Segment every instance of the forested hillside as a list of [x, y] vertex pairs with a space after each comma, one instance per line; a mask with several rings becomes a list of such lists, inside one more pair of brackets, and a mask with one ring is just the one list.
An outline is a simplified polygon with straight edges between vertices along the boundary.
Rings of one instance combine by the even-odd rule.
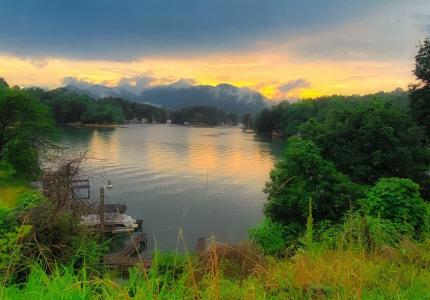
[[166, 110], [153, 106], [129, 101], [119, 98], [107, 98], [95, 99], [81, 93], [73, 92], [63, 88], [45, 91], [39, 88], [27, 88], [27, 92], [37, 98], [51, 109], [55, 120], [59, 123], [66, 123], [81, 122], [85, 124], [120, 124], [129, 121], [135, 120], [140, 122], [144, 119], [149, 122], [165, 123], [167, 116]]

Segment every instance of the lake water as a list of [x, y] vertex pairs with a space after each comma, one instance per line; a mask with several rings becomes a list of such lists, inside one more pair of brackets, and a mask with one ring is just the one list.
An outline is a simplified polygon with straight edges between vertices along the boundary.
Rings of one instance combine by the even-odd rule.
[[[258, 223], [263, 216], [262, 209], [265, 198], [263, 188], [276, 159], [282, 151], [283, 143], [279, 140], [264, 139], [253, 134], [244, 133], [240, 128], [200, 128], [169, 125], [130, 124], [123, 128], [81, 128], [67, 127], [62, 129], [62, 144], [72, 151], [88, 151], [83, 171], [91, 176], [92, 199], [98, 201], [98, 191], [101, 186], [106, 185], [108, 179], [112, 181], [113, 188], [106, 191], [106, 203], [127, 203], [127, 213], [135, 218], [143, 219], [143, 228], [148, 234], [151, 249], [155, 247], [164, 250], [173, 250], [177, 247], [180, 228], [187, 246], [193, 250], [198, 237], [213, 237], [222, 242], [237, 242], [247, 237], [248, 228]], [[181, 240], [180, 247], [184, 247]]]

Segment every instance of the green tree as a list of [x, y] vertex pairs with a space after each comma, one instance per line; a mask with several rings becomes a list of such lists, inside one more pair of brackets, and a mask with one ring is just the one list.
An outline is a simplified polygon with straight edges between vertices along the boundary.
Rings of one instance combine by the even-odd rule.
[[183, 108], [179, 110], [173, 111], [170, 115], [173, 124], [184, 124], [184, 122], [188, 122], [192, 124], [203, 124], [213, 126], [219, 125], [225, 122], [226, 118], [226, 114], [225, 112], [213, 107], [201, 106], [196, 106], [190, 107]]
[[246, 113], [243, 117], [242, 122], [246, 129], [248, 129], [252, 127], [253, 121], [252, 114], [250, 113]]
[[413, 72], [419, 82], [418, 84], [414, 84], [410, 86], [410, 104], [411, 112], [418, 124], [424, 127], [427, 137], [430, 137], [430, 39], [425, 39], [421, 44], [418, 52], [415, 58], [415, 68]]
[[80, 120], [84, 123], [93, 124], [119, 124], [123, 123], [125, 119], [123, 110], [119, 107], [111, 104], [106, 103], [94, 104], [89, 107], [88, 110], [83, 113]]
[[256, 115], [255, 120], [255, 129], [259, 132], [271, 132], [276, 129], [278, 129], [280, 122], [281, 119], [280, 110], [272, 108], [268, 108], [266, 107]]
[[268, 193], [268, 200], [265, 206], [265, 214], [274, 221], [279, 222], [300, 233], [304, 230], [309, 212], [309, 199], [312, 199], [312, 213], [313, 219], [316, 223], [325, 220], [340, 221], [345, 212], [354, 206], [356, 201], [361, 195], [361, 188], [353, 183], [349, 178], [336, 170], [333, 163], [322, 158], [319, 150], [312, 142], [298, 138], [290, 138], [283, 158], [270, 173], [270, 182], [266, 184], [266, 193]]
[[238, 122], [238, 118], [237, 114], [233, 113], [228, 113], [226, 116], [226, 122], [230, 124], [232, 126], [236, 126]]
[[4, 78], [0, 77], [0, 88], [8, 88], [9, 86], [7, 82], [6, 82]]
[[383, 103], [377, 100], [358, 103], [352, 106], [333, 109], [323, 121], [312, 119], [299, 127], [302, 136], [313, 141], [320, 148], [323, 157], [335, 163], [337, 169], [350, 177], [356, 182], [362, 184], [373, 184], [381, 177], [403, 177], [410, 178], [428, 189], [429, 179], [428, 173], [430, 160], [430, 151], [424, 140], [423, 133], [405, 109], [390, 103]]
[[53, 122], [48, 108], [43, 105], [26, 92], [16, 89], [5, 88], [0, 90], [0, 161], [5, 160], [9, 161], [19, 174], [23, 174], [29, 177], [35, 176], [40, 171], [39, 166], [39, 154], [40, 150], [50, 144], [54, 133]]
[[280, 223], [272, 221], [270, 218], [265, 217], [261, 223], [254, 227], [249, 230], [249, 235], [252, 241], [261, 247], [264, 253], [270, 255], [277, 255], [281, 254], [287, 245], [286, 241], [287, 233], [286, 229], [284, 225]]
[[312, 118], [322, 122], [328, 116], [332, 110], [339, 110], [350, 109], [355, 106], [372, 101], [377, 101], [381, 103], [390, 103], [393, 105], [404, 108], [408, 108], [409, 98], [408, 94], [399, 88], [391, 92], [380, 92], [373, 94], [360, 96], [356, 95], [350, 96], [338, 96], [340, 95], [325, 96], [314, 99], [306, 99], [291, 103], [283, 101], [269, 108], [265, 108], [257, 115], [256, 130], [260, 132], [271, 131], [274, 129], [282, 131], [285, 136], [291, 136], [299, 133], [299, 126]]
[[419, 190], [419, 185], [409, 179], [393, 178], [381, 178], [366, 194], [366, 198], [359, 200], [366, 214], [373, 217], [378, 217], [393, 222], [399, 229], [405, 233], [412, 231], [419, 235], [424, 230], [429, 218], [427, 205], [421, 197]]

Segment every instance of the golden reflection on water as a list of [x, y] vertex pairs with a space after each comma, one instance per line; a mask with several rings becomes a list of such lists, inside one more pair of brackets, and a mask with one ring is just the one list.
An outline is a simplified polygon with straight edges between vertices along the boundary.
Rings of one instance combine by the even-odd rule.
[[193, 247], [198, 237], [215, 235], [220, 241], [238, 241], [245, 238], [249, 227], [258, 223], [262, 217], [262, 209], [266, 196], [263, 192], [264, 185], [280, 151], [275, 143], [270, 140], [262, 140], [258, 137], [235, 128], [193, 128], [163, 125], [129, 125], [125, 128], [104, 129], [98, 128], [65, 128], [62, 142], [72, 150], [88, 149], [89, 160], [85, 167], [91, 177], [92, 193], [94, 200], [98, 201], [98, 189], [110, 179], [115, 187], [106, 193], [106, 200], [127, 205], [127, 211], [131, 216], [145, 220], [145, 231], [152, 234], [163, 248], [174, 250], [179, 226], [183, 226], [188, 245]]
[[[253, 140], [252, 136], [246, 135], [239, 130], [233, 129], [219, 133], [217, 129], [210, 128], [206, 130], [202, 129], [179, 128], [175, 127], [171, 128], [163, 126], [158, 128], [154, 127], [142, 127], [143, 131], [123, 129], [103, 130], [95, 129], [90, 136], [88, 143], [89, 155], [97, 160], [101, 160], [110, 165], [128, 165], [140, 169], [144, 172], [162, 173], [179, 176], [185, 175], [204, 176], [208, 175], [212, 178], [229, 178], [235, 181], [240, 181], [246, 178], [253, 178], [257, 181], [263, 181], [267, 180], [274, 163], [274, 158], [269, 145]], [[183, 135], [177, 135], [178, 131]]]
[[118, 137], [113, 130], [108, 132], [102, 131], [95, 129], [97, 130], [93, 130], [88, 144], [89, 156], [90, 159], [101, 160], [108, 160], [112, 163], [120, 163], [120, 155]]

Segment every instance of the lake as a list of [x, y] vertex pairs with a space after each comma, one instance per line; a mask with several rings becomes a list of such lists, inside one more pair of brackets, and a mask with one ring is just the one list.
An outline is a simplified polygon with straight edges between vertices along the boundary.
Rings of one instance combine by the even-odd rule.
[[[240, 128], [203, 128], [179, 126], [163, 124], [128, 124], [124, 127], [110, 128], [85, 128], [66, 127], [62, 128], [62, 142], [71, 152], [88, 150], [83, 172], [91, 176], [91, 194], [93, 200], [98, 201], [98, 191], [101, 186], [105, 186], [108, 180], [112, 180], [113, 188], [106, 190], [106, 203], [123, 203], [127, 205], [127, 214], [138, 219], [143, 219], [143, 230], [149, 234], [149, 249], [175, 250], [178, 244], [178, 237], [183, 236], [189, 249], [193, 249], [199, 237], [213, 237], [222, 242], [237, 242], [247, 237], [248, 228], [258, 223], [263, 217], [262, 209], [265, 198], [263, 190], [271, 169], [282, 151], [284, 143], [280, 140], [260, 137], [254, 134], [244, 133]], [[184, 246], [180, 237], [180, 248]]]

